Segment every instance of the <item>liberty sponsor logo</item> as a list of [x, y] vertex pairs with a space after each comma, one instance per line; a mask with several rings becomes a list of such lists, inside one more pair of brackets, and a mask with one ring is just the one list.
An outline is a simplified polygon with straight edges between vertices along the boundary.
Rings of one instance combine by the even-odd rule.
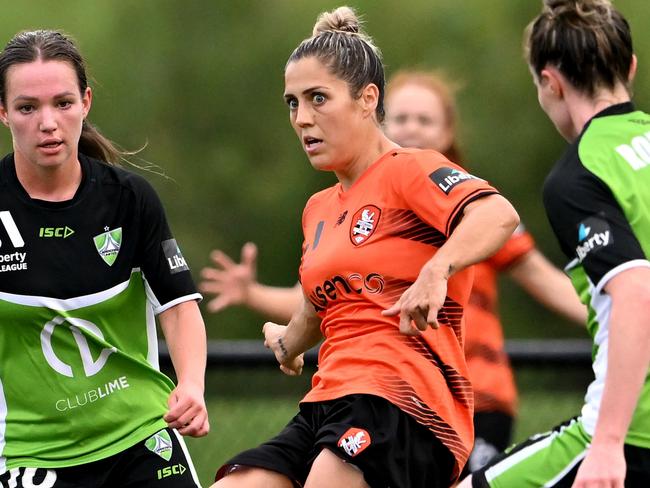
[[80, 394], [76, 394], [72, 397], [64, 398], [59, 400], [55, 403], [55, 407], [58, 411], [63, 412], [86, 406], [92, 404], [109, 396], [119, 391], [129, 388], [130, 385], [126, 376], [121, 376], [102, 385]]
[[617, 147], [616, 150], [626, 161], [633, 169], [637, 171], [650, 165], [650, 131], [642, 135], [633, 138], [629, 144], [623, 144]]
[[18, 271], [27, 269], [27, 264], [26, 260], [27, 252], [15, 252], [8, 254], [0, 254], [0, 273], [11, 271]]
[[609, 224], [603, 219], [596, 217], [590, 217], [581, 222], [578, 227], [578, 244], [576, 248], [576, 253], [579, 261], [582, 262], [590, 253], [597, 252], [601, 249], [613, 243], [613, 238]]
[[162, 248], [172, 275], [173, 274], [190, 270], [175, 239], [168, 239], [161, 243]]
[[437, 187], [447, 195], [458, 185], [470, 180], [481, 180], [481, 179], [457, 169], [448, 167], [443, 167], [436, 170], [429, 175], [429, 177], [437, 186]]
[[365, 277], [358, 273], [353, 273], [346, 276], [336, 275], [324, 281], [322, 285], [316, 286], [309, 296], [310, 301], [314, 306], [316, 311], [321, 311], [326, 309], [329, 303], [337, 299], [344, 294], [360, 294], [365, 291], [372, 294], [378, 294], [383, 291], [385, 284], [384, 278], [379, 273], [371, 273], [365, 276]]
[[367, 241], [376, 230], [381, 215], [381, 211], [377, 206], [371, 205], [366, 205], [357, 211], [352, 217], [350, 231], [350, 238], [353, 244], [357, 246]]
[[173, 448], [171, 439], [168, 431], [164, 429], [151, 436], [145, 441], [145, 445], [148, 449], [167, 461], [171, 459]]
[[63, 227], [41, 227], [39, 230], [39, 237], [44, 238], [67, 238], [75, 233], [75, 231], [67, 226]]
[[[98, 373], [103, 368], [111, 354], [117, 351], [116, 347], [103, 348], [99, 354], [97, 360], [93, 359], [91, 349], [86, 335], [94, 336], [94, 342], [105, 343], [104, 337], [100, 329], [93, 323], [82, 319], [70, 317], [57, 316], [45, 324], [40, 336], [42, 350], [47, 362], [51, 368], [60, 374], [69, 377], [74, 377], [73, 371], [71, 365], [61, 360], [54, 350], [52, 338], [57, 327], [65, 322], [69, 322], [69, 327], [65, 328], [64, 332], [69, 330], [72, 335], [79, 350], [85, 376], [90, 377]], [[56, 342], [63, 345], [63, 341], [60, 340]]]
[[357, 428], [349, 428], [339, 440], [337, 446], [344, 450], [348, 456], [353, 457], [359, 454], [371, 444], [371, 440], [370, 436], [366, 430]]
[[123, 235], [121, 227], [109, 231], [109, 227], [104, 227], [105, 232], [97, 235], [93, 239], [97, 251], [106, 264], [112, 266], [116, 260], [120, 249]]

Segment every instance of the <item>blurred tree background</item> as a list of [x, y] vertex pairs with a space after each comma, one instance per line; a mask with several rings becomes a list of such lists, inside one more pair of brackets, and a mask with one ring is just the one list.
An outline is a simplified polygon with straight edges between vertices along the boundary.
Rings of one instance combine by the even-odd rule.
[[[95, 98], [90, 119], [108, 136], [130, 150], [147, 144], [139, 156], [160, 166], [167, 178], [147, 174], [165, 203], [172, 227], [197, 280], [201, 268], [209, 263], [208, 253], [215, 246], [237, 257], [242, 244], [250, 239], [260, 245], [259, 280], [278, 285], [292, 285], [297, 279], [301, 240], [300, 217], [304, 203], [312, 193], [334, 183], [334, 175], [313, 171], [288, 123], [288, 113], [282, 99], [284, 63], [292, 50], [311, 30], [317, 14], [342, 4], [327, 0], [94, 0], [28, 1], [4, 1], [0, 25], [6, 42], [17, 30], [41, 28], [63, 29], [76, 39], [89, 66]], [[537, 105], [535, 90], [522, 55], [522, 30], [540, 9], [541, 1], [505, 0], [490, 2], [483, 0], [355, 0], [350, 2], [364, 17], [367, 29], [383, 52], [388, 75], [402, 67], [440, 68], [460, 84], [461, 141], [466, 163], [473, 172], [491, 181], [513, 202], [544, 252], [559, 265], [563, 263], [542, 210], [540, 189], [547, 170], [565, 145]], [[502, 312], [510, 337], [552, 336], [582, 334], [522, 296], [523, 292], [504, 282]], [[616, 5], [631, 21], [640, 63], [636, 101], [648, 108], [650, 72], [650, 36], [641, 11], [644, 0], [617, 0]], [[234, 309], [206, 317], [210, 338], [258, 337], [262, 319], [250, 312]], [[10, 150], [9, 131], [3, 131], [0, 141], [3, 152]]]

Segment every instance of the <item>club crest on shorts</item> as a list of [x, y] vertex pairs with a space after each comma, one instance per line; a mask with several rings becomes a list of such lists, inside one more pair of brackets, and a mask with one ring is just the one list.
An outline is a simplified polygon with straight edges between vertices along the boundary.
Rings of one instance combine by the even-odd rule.
[[359, 454], [371, 444], [371, 438], [367, 431], [363, 429], [353, 427], [347, 430], [341, 437], [337, 443], [337, 446], [344, 450], [348, 456], [353, 457]]
[[111, 230], [107, 227], [105, 227], [105, 232], [94, 237], [93, 239], [97, 251], [104, 261], [111, 267], [114, 263], [121, 247], [122, 235], [122, 229], [121, 227]]
[[167, 461], [171, 459], [173, 448], [171, 439], [168, 431], [163, 429], [151, 436], [145, 441], [145, 445], [148, 449]]
[[379, 222], [381, 213], [381, 209], [373, 205], [366, 205], [356, 212], [351, 220], [350, 233], [350, 238], [353, 244], [357, 246], [363, 243], [369, 239], [375, 231]]

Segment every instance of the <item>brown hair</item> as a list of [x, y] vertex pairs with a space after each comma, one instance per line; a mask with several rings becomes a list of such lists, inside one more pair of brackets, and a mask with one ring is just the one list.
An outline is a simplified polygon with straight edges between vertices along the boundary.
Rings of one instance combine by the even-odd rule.
[[[82, 96], [88, 86], [85, 63], [73, 41], [61, 32], [49, 30], [38, 30], [21, 32], [17, 34], [9, 41], [0, 55], [0, 103], [5, 104], [6, 96], [7, 74], [10, 67], [16, 64], [33, 62], [37, 60], [49, 61], [53, 60], [67, 62], [72, 66], [76, 73], [80, 92]], [[127, 154], [133, 154], [119, 150], [114, 143], [105, 137], [94, 127], [88, 122], [84, 120], [78, 147], [80, 153], [105, 161], [110, 164], [117, 164]]]
[[600, 87], [613, 89], [619, 81], [629, 89], [629, 76], [633, 53], [632, 39], [629, 25], [625, 18], [614, 8], [609, 0], [544, 0], [544, 6], [540, 15], [530, 23], [525, 32], [525, 47], [527, 60], [536, 76], [540, 76], [543, 69], [549, 64], [557, 68], [575, 88], [590, 96], [594, 96]]
[[386, 91], [386, 97], [405, 86], [412, 85], [419, 86], [431, 91], [440, 98], [443, 108], [448, 127], [453, 136], [450, 147], [445, 150], [443, 154], [450, 160], [457, 163], [461, 161], [461, 152], [458, 145], [456, 134], [456, 130], [458, 123], [458, 111], [455, 97], [455, 93], [460, 89], [460, 85], [452, 83], [441, 71], [415, 70], [407, 70], [397, 71], [388, 81]]
[[333, 11], [321, 13], [318, 18], [313, 30], [312, 37], [303, 40], [288, 59], [287, 64], [305, 57], [315, 57], [328, 67], [331, 73], [346, 81], [349, 85], [352, 96], [356, 99], [361, 95], [361, 91], [370, 83], [374, 83], [379, 89], [379, 98], [375, 112], [378, 122], [383, 121], [384, 115], [383, 101], [384, 97], [385, 83], [384, 71], [380, 51], [373, 43], [372, 39], [361, 30], [361, 23], [353, 9], [346, 6], [342, 6]]

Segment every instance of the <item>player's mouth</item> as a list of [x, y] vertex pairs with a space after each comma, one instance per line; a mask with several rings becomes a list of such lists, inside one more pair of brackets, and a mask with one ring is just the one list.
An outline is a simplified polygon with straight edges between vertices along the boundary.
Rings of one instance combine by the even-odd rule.
[[64, 143], [62, 140], [53, 138], [51, 139], [47, 139], [38, 144], [38, 148], [43, 152], [49, 154], [53, 154], [58, 152], [61, 147]]
[[316, 152], [323, 144], [323, 140], [319, 139], [309, 136], [303, 136], [303, 145], [305, 150], [308, 154], [312, 154]]

